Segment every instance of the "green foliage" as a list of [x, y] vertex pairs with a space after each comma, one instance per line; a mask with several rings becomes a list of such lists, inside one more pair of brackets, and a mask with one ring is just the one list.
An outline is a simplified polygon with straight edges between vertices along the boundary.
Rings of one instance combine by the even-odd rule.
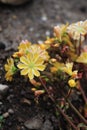
[[0, 129], [4, 128], [3, 127], [3, 124], [5, 121], [3, 116], [1, 114], [0, 116]]

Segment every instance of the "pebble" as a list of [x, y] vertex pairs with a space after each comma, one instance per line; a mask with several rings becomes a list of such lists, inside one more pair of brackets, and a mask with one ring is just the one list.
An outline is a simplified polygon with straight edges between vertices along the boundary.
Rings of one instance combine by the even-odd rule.
[[10, 122], [12, 121], [8, 122], [8, 126], [11, 127], [12, 126], [12, 122]]
[[7, 85], [1, 84], [0, 85], [0, 94], [5, 94], [7, 91], [9, 87]]
[[18, 16], [14, 15], [11, 17], [15, 20], [18, 18], [16, 17]]
[[26, 98], [22, 98], [20, 102], [24, 104], [31, 105], [31, 101], [30, 100]]
[[11, 94], [14, 90], [13, 89], [9, 89], [9, 91]]
[[9, 117], [9, 113], [7, 112], [6, 111], [3, 115], [4, 119], [5, 118]]
[[41, 129], [43, 122], [40, 118], [35, 118], [37, 117], [33, 118], [29, 120], [27, 120], [24, 124], [25, 127], [32, 130], [34, 129], [35, 130]]
[[8, 113], [10, 114], [14, 114], [14, 113], [13, 109], [9, 108], [11, 109], [8, 109]]
[[21, 126], [21, 130], [26, 130], [24, 126]]
[[41, 20], [45, 22], [46, 20], [47, 22], [47, 18], [48, 19], [46, 15], [43, 15], [41, 18]]
[[50, 31], [46, 31], [45, 35], [46, 33], [46, 36], [50, 36]]
[[21, 90], [20, 94], [21, 92], [21, 96], [27, 95], [25, 94], [27, 93], [23, 90]]
[[0, 106], [3, 104], [0, 100]]
[[53, 127], [51, 122], [47, 119], [44, 123], [41, 129], [42, 130], [53, 130]]
[[12, 98], [14, 98], [14, 95], [12, 94], [8, 96], [7, 99], [11, 104], [12, 102]]
[[38, 43], [41, 44], [44, 42], [42, 40], [38, 40]]
[[0, 49], [5, 49], [6, 47], [4, 43], [0, 41]]
[[40, 35], [41, 34], [37, 33], [36, 32], [35, 37], [39, 38], [37, 37], [40, 37]]
[[32, 27], [28, 29], [30, 30], [28, 31], [33, 32], [34, 30], [34, 28]]

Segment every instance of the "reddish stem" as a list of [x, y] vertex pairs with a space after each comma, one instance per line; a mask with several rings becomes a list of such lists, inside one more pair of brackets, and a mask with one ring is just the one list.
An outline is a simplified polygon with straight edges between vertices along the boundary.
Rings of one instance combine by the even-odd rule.
[[87, 103], [87, 98], [81, 85], [80, 80], [78, 84], [78, 85], [82, 95], [85, 102], [86, 105]]
[[[70, 106], [74, 111], [80, 118], [87, 126], [87, 121], [80, 113], [73, 105], [69, 100], [70, 99], [66, 98], [65, 94], [61, 91], [61, 92], [65, 99], [69, 104]], [[69, 94], [68, 98], [70, 96]]]
[[41, 78], [39, 78], [41, 83], [46, 91], [48, 95], [51, 100], [55, 105], [58, 110], [64, 117], [67, 121], [74, 129], [74, 130], [78, 130], [78, 129], [74, 124], [69, 118], [63, 111], [59, 106], [60, 105], [56, 105], [55, 100], [50, 94], [46, 86]]
[[67, 95], [66, 94], [65, 99], [69, 99], [68, 98], [70, 95], [72, 91], [72, 89], [70, 88]]

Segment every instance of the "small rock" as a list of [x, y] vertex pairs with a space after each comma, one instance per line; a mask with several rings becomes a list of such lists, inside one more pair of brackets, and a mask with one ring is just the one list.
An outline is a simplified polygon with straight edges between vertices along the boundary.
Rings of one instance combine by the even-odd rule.
[[21, 126], [21, 130], [26, 130], [24, 126]]
[[42, 40], [38, 40], [38, 43], [41, 44], [44, 42]]
[[46, 33], [46, 36], [50, 36], [50, 31], [46, 31], [45, 35]]
[[11, 127], [12, 126], [12, 122], [10, 122], [12, 121], [8, 122], [8, 126]]
[[7, 112], [6, 111], [3, 115], [4, 119], [5, 118], [9, 117], [9, 113]]
[[13, 109], [9, 109], [8, 112], [10, 114], [14, 114], [14, 113]]
[[40, 37], [40, 33], [36, 33], [35, 36], [35, 37], [39, 38], [37, 37]]
[[9, 87], [7, 85], [1, 84], [0, 85], [0, 94], [5, 94], [7, 91]]
[[41, 129], [42, 130], [53, 130], [53, 127], [51, 122], [47, 119], [44, 123]]
[[30, 30], [28, 31], [33, 32], [34, 30], [34, 28], [32, 27], [28, 29]]
[[41, 129], [43, 122], [40, 118], [35, 118], [37, 117], [33, 118], [25, 122], [24, 125], [26, 128], [33, 130], [33, 129], [36, 130]]
[[14, 15], [11, 17], [15, 20], [18, 18], [16, 17], [18, 16]]
[[9, 89], [9, 93], [12, 93], [14, 90], [13, 89]]
[[0, 100], [0, 106], [3, 104]]
[[7, 99], [11, 104], [12, 102], [13, 97], [14, 99], [14, 95], [12, 94], [8, 96]]
[[6, 46], [5, 45], [3, 42], [0, 42], [0, 49], [5, 49]]
[[45, 22], [46, 20], [47, 22], [47, 18], [48, 19], [46, 15], [43, 15], [41, 18], [41, 20]]
[[23, 96], [26, 95], [26, 92], [23, 90], [22, 89], [20, 93], [22, 97]]
[[21, 103], [29, 105], [31, 105], [31, 101], [25, 98], [22, 98], [21, 101]]

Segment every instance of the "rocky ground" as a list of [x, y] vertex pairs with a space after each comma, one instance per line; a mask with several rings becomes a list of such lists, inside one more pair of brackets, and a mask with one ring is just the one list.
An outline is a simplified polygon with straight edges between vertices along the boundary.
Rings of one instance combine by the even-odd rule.
[[7, 48], [13, 48], [19, 44], [21, 40], [27, 39], [35, 43], [43, 41], [46, 37], [47, 36], [51, 36], [53, 33], [53, 27], [56, 25], [69, 22], [69, 23], [74, 22], [81, 20], [85, 20], [87, 16], [87, 1], [85, 0], [76, 0], [71, 1], [69, 0], [30, 0], [33, 2], [20, 6], [16, 7], [4, 5], [0, 4], [0, 41], [5, 43], [3, 44], [5, 44]]
[[[49, 104], [35, 105], [34, 98], [34, 97], [30, 90], [29, 84], [27, 83], [22, 79], [21, 80], [17, 77], [16, 77], [14, 82], [10, 83], [5, 81], [4, 74], [3, 65], [5, 64], [7, 57], [9, 57], [17, 47], [17, 46], [21, 41], [26, 39], [34, 43], [39, 43], [45, 40], [47, 36], [52, 36], [53, 34], [53, 27], [56, 25], [63, 23], [70, 23], [82, 20], [85, 20], [87, 17], [87, 0], [71, 0], [73, 1], [67, 0], [30, 0], [32, 1], [24, 5], [18, 6], [13, 6], [0, 4], [0, 114], [1, 116], [2, 114], [5, 120], [3, 120], [0, 115], [0, 123], [1, 122], [5, 122], [1, 124], [3, 125], [2, 130], [28, 130], [26, 129], [33, 130], [59, 130], [58, 125], [58, 121], [54, 114], [53, 110], [50, 107], [50, 102]], [[4, 88], [2, 91], [2, 86], [3, 84], [8, 86], [4, 86]], [[63, 130], [67, 130], [65, 127]]]

